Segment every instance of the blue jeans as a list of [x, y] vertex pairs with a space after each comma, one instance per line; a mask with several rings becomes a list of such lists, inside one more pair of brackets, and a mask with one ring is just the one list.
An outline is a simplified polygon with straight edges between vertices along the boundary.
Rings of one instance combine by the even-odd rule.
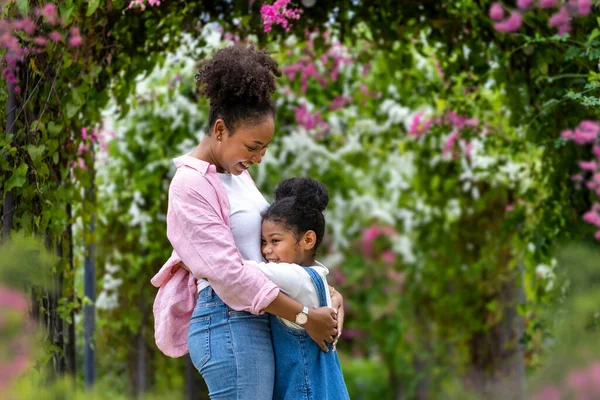
[[201, 374], [207, 385], [211, 399], [244, 400], [272, 400], [275, 375], [275, 363], [268, 314], [258, 316], [245, 312], [236, 311], [227, 306], [216, 294], [210, 286], [201, 291], [191, 319], [188, 334], [188, 345], [192, 362]]

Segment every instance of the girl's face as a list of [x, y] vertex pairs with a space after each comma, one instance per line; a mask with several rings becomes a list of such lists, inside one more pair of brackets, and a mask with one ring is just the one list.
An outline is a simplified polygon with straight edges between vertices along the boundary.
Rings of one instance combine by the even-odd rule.
[[260, 123], [253, 125], [242, 125], [236, 128], [234, 133], [231, 137], [222, 120], [217, 120], [213, 134], [217, 140], [217, 146], [215, 151], [220, 167], [233, 175], [239, 175], [245, 170], [255, 163], [260, 163], [266, 152], [267, 146], [272, 140], [274, 132], [274, 121], [273, 116], [267, 115]]
[[314, 263], [312, 250], [314, 246], [316, 238], [314, 231], [308, 230], [299, 241], [295, 234], [280, 223], [266, 220], [262, 222], [261, 248], [263, 257], [269, 262], [277, 262], [293, 263], [306, 266]]

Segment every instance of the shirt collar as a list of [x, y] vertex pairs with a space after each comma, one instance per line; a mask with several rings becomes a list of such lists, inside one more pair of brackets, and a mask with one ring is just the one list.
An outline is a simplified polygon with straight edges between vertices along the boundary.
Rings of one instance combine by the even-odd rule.
[[194, 169], [201, 173], [202, 175], [206, 175], [208, 173], [216, 173], [216, 167], [208, 162], [201, 160], [190, 155], [190, 153], [172, 159], [177, 169], [182, 166], [186, 166]]

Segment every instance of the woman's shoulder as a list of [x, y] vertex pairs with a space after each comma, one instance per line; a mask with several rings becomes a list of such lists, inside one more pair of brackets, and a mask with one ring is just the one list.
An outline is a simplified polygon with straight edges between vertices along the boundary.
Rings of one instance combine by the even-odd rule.
[[169, 188], [169, 192], [178, 195], [210, 198], [215, 197], [220, 197], [226, 194], [223, 189], [216, 182], [219, 178], [209, 172], [204, 174], [195, 169], [184, 166], [180, 166], [177, 170], [171, 181]]

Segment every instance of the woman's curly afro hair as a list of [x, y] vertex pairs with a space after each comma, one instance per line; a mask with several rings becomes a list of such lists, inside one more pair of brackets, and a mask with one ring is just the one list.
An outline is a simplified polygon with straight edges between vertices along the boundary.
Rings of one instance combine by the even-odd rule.
[[276, 77], [281, 77], [281, 71], [276, 61], [264, 50], [257, 50], [252, 46], [247, 47], [241, 44], [237, 44], [226, 48], [218, 50], [213, 57], [204, 64], [196, 76], [198, 92], [208, 98], [210, 103], [209, 131], [219, 117], [223, 120], [231, 135], [241, 123], [259, 123], [267, 114], [274, 115], [275, 107], [270, 95], [276, 90]]

